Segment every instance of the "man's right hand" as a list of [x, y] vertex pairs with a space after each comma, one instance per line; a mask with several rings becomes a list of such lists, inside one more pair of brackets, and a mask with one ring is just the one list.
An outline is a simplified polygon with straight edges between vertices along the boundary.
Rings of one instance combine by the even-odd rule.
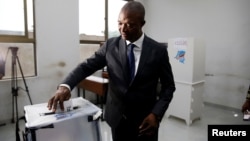
[[61, 86], [59, 86], [54, 96], [48, 101], [48, 106], [47, 104], [48, 109], [53, 111], [54, 112], [55, 112], [57, 108], [57, 104], [59, 104], [61, 110], [64, 111], [64, 109], [63, 102], [70, 99], [71, 95], [70, 91], [67, 87]]

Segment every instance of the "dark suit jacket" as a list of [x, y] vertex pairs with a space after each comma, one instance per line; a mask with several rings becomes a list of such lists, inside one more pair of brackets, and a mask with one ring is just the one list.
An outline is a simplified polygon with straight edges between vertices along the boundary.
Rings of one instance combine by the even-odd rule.
[[[168, 107], [168, 106], [172, 99], [175, 88], [174, 80], [171, 67], [168, 56], [167, 47], [157, 42], [145, 35], [143, 42], [140, 61], [139, 63], [138, 70], [133, 81], [129, 82], [128, 64], [126, 54], [126, 42], [121, 37], [117, 37], [109, 39], [106, 42], [95, 54], [84, 62], [78, 65], [66, 78], [63, 82], [73, 88], [82, 80], [96, 71], [101, 69], [106, 65], [109, 76], [109, 86], [104, 116], [108, 124], [112, 127], [116, 127], [122, 117], [125, 117], [132, 120], [137, 123], [140, 124], [145, 117], [150, 113], [154, 113], [161, 119]], [[161, 87], [160, 94], [157, 93], [157, 86], [160, 81]]]

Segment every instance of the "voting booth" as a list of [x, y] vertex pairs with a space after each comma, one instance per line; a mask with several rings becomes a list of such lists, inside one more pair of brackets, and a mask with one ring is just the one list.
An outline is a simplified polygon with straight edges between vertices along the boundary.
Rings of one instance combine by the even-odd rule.
[[72, 98], [68, 104], [64, 105], [65, 111], [61, 111], [54, 113], [48, 110], [47, 103], [38, 104], [34, 105], [28, 105], [24, 107], [25, 117], [26, 121], [25, 125], [24, 140], [29, 141], [101, 141], [101, 135], [99, 125], [100, 120], [98, 120], [102, 113], [100, 108], [96, 106], [87, 100], [81, 97], [76, 98]]
[[191, 37], [189, 38], [173, 38], [168, 40], [168, 48], [170, 63], [171, 63], [176, 86], [176, 90], [173, 98], [166, 113], [166, 117], [172, 116], [180, 118], [185, 120], [187, 125], [191, 125], [193, 121], [201, 118], [202, 111], [203, 107], [203, 97], [205, 78], [205, 45], [203, 40]]

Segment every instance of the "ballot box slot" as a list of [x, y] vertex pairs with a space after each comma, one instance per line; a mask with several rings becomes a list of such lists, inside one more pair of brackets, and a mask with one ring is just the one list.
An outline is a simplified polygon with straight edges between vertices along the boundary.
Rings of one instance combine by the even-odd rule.
[[[38, 115], [43, 116], [44, 116], [56, 114], [65, 113], [63, 112], [44, 112], [46, 113], [41, 113]], [[73, 109], [74, 110], [78, 109], [80, 106], [74, 106]], [[66, 112], [72, 111], [73, 110], [67, 109]]]

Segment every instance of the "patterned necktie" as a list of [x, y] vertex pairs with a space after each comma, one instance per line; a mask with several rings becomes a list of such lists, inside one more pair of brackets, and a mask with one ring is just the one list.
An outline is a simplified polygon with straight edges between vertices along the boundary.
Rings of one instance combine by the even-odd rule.
[[127, 53], [129, 66], [130, 76], [130, 81], [133, 80], [135, 72], [135, 58], [133, 50], [134, 50], [135, 45], [134, 44], [130, 44], [128, 45], [128, 49]]

